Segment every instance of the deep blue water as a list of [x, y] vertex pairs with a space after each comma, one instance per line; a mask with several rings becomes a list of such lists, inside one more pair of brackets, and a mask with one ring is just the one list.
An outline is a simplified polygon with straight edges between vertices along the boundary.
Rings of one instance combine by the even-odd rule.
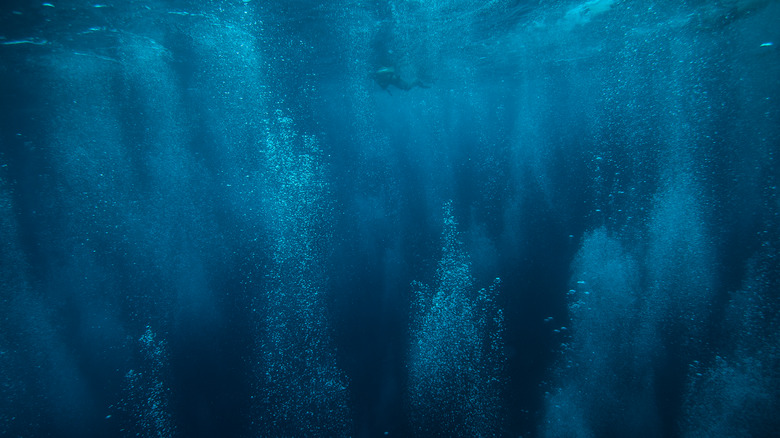
[[780, 2], [768, 0], [672, 1], [377, 0], [38, 2], [14, 0], [0, 9], [0, 435], [74, 437], [383, 437], [658, 437], [773, 436], [780, 427], [780, 167]]

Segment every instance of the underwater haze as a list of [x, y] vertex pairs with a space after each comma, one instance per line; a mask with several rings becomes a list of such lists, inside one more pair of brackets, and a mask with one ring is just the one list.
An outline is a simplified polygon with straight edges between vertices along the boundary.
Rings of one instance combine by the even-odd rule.
[[780, 127], [780, 0], [137, 0], [5, 0], [0, 8], [0, 437], [772, 437], [780, 427]]

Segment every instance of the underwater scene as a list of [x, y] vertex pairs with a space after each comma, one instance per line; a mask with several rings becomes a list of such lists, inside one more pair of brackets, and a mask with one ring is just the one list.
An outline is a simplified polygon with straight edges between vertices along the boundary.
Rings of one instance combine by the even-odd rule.
[[0, 437], [572, 437], [777, 437], [780, 430], [780, 161], [780, 1], [776, 0], [5, 0], [0, 7]]

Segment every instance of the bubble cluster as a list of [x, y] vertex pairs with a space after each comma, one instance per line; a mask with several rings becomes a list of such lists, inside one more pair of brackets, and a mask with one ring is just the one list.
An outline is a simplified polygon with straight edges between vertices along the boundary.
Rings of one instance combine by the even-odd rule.
[[503, 313], [494, 300], [501, 280], [497, 279], [488, 289], [474, 290], [469, 257], [458, 238], [457, 223], [452, 213], [452, 207], [449, 201], [444, 208], [444, 228], [442, 238], [442, 255], [438, 265], [435, 285], [431, 287], [419, 282], [412, 283], [416, 302], [412, 317], [411, 344], [409, 354], [409, 395], [412, 421], [418, 433], [423, 436], [499, 436], [501, 432], [502, 405], [500, 395], [504, 382], [503, 374], [505, 359], [503, 336], [504, 326]]
[[643, 316], [638, 261], [623, 245], [602, 226], [586, 235], [572, 265], [571, 289], [568, 294], [571, 325], [563, 352], [563, 358], [556, 376], [557, 387], [546, 395], [546, 417], [541, 427], [543, 436], [592, 437], [604, 433], [618, 433], [631, 430], [637, 434], [652, 431], [656, 433], [657, 415], [651, 383], [653, 378], [651, 363], [654, 353], [654, 338], [646, 336], [647, 320]]
[[163, 340], [158, 340], [157, 336], [148, 325], [145, 332], [138, 341], [143, 362], [139, 368], [129, 370], [125, 376], [125, 389], [126, 397], [120, 405], [126, 412], [129, 423], [123, 431], [125, 436], [146, 437], [156, 437], [161, 438], [174, 436], [177, 431], [170, 412], [170, 389], [166, 383], [168, 368], [168, 360], [167, 343]]
[[265, 179], [266, 186], [264, 209], [270, 237], [269, 265], [265, 269], [264, 289], [258, 293], [253, 304], [257, 320], [254, 409], [253, 424], [261, 436], [348, 436], [351, 432], [351, 417], [348, 407], [347, 379], [337, 365], [327, 319], [324, 297], [326, 277], [321, 262], [329, 236], [328, 214], [330, 210], [327, 187], [319, 157], [321, 153], [316, 137], [297, 134], [292, 119], [277, 111], [267, 130], [264, 154], [269, 172]]
[[773, 436], [780, 426], [776, 413], [779, 407], [780, 373], [780, 321], [773, 310], [778, 283], [774, 276], [776, 252], [768, 245], [751, 258], [747, 268], [748, 275], [741, 288], [731, 294], [724, 321], [729, 333], [719, 351], [691, 362], [689, 366], [680, 428], [681, 436], [691, 437], [708, 436]]

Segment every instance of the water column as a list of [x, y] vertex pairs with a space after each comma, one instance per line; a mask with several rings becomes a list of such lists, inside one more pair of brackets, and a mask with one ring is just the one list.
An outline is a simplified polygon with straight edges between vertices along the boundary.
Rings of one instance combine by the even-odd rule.
[[417, 282], [413, 282], [414, 300], [409, 358], [409, 394], [412, 420], [418, 433], [423, 436], [465, 436], [476, 437], [500, 434], [502, 407], [500, 395], [504, 382], [503, 374], [505, 359], [503, 338], [504, 326], [503, 313], [495, 301], [500, 279], [496, 279], [488, 289], [474, 290], [470, 258], [463, 248], [457, 229], [458, 224], [453, 215], [451, 201], [444, 205], [444, 227], [442, 235], [442, 253], [433, 287]]

